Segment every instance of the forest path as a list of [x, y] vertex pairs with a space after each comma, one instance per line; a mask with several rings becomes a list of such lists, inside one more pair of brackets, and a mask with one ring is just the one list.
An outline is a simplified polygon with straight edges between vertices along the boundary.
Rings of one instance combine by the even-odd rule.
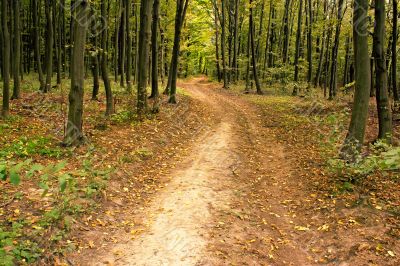
[[[217, 213], [238, 213], [242, 211], [232, 199], [241, 193], [240, 200], [246, 201], [245, 189], [248, 184], [243, 184], [236, 180], [238, 173], [247, 180], [253, 179], [250, 163], [260, 156], [267, 158], [269, 172], [273, 172], [274, 180], [287, 172], [285, 160], [282, 149], [277, 143], [271, 142], [270, 138], [266, 139], [268, 144], [262, 143], [258, 136], [261, 132], [261, 122], [252, 106], [238, 97], [217, 89], [218, 85], [207, 82], [204, 78], [198, 78], [178, 84], [193, 98], [200, 101], [212, 110], [214, 126], [205, 130], [205, 134], [198, 140], [189, 157], [182, 163], [174, 165], [175, 171], [170, 175], [171, 179], [165, 189], [161, 190], [149, 208], [144, 211], [145, 218], [148, 228], [132, 240], [117, 245], [113, 250], [119, 250], [118, 254], [108, 254], [98, 261], [99, 265], [107, 264], [112, 265], [221, 265], [235, 260], [235, 258], [224, 259], [218, 258], [210, 245], [216, 236], [213, 230], [219, 226], [224, 227], [226, 221]], [[265, 192], [271, 196], [271, 205], [280, 206], [279, 202], [286, 200], [286, 195], [276, 183]], [[259, 228], [241, 228], [242, 224], [238, 223], [234, 230], [226, 231], [228, 237], [232, 236], [232, 241], [238, 236], [251, 237], [245, 234], [248, 229], [251, 233], [260, 234]], [[307, 261], [305, 254], [292, 250], [282, 249], [282, 257], [288, 257], [288, 261], [301, 263]], [[277, 227], [282, 228], [284, 223], [291, 226], [283, 213], [285, 210], [277, 208], [272, 213], [277, 217], [281, 217], [277, 223]], [[279, 237], [281, 233], [273, 230], [268, 232], [263, 232], [267, 238]], [[256, 258], [253, 262], [249, 261], [249, 265], [263, 265], [267, 262]], [[259, 149], [262, 145], [269, 150], [264, 152]], [[243, 153], [243, 149], [247, 152], [251, 151], [251, 155]], [[224, 243], [229, 247], [229, 241]]]

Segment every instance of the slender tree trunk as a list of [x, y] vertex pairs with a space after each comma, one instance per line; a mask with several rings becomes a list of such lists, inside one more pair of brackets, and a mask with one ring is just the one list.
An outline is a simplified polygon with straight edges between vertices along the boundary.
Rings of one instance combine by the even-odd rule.
[[253, 15], [252, 0], [249, 0], [250, 8], [250, 18], [249, 18], [251, 37], [251, 43], [252, 57], [253, 71], [253, 75], [256, 85], [257, 94], [263, 94], [263, 91], [262, 91], [260, 82], [258, 77], [257, 68], [257, 64], [255, 46], [255, 39], [254, 34], [255, 36], [254, 30], [253, 23], [254, 25]]
[[2, 58], [3, 68], [3, 86], [2, 117], [7, 118], [9, 114], [9, 109], [10, 87], [9, 82], [10, 84], [10, 36], [8, 26], [8, 0], [2, 0], [2, 21], [3, 43], [3, 54]]
[[312, 1], [310, 0], [308, 0], [308, 9], [307, 15], [308, 19], [307, 30], [307, 53], [308, 69], [307, 80], [308, 84], [308, 88], [310, 88], [312, 80], [312, 34]]
[[337, 86], [337, 62], [338, 52], [340, 37], [341, 26], [343, 14], [344, 0], [339, 0], [338, 5], [338, 9], [336, 27], [334, 44], [332, 50], [331, 68], [330, 79], [329, 96], [329, 100], [333, 100], [336, 96]]
[[51, 89], [51, 83], [53, 68], [53, 47], [54, 37], [52, 15], [52, 5], [51, 0], [46, 0], [45, 8], [46, 18], [46, 26], [47, 30], [46, 39], [46, 68], [45, 66], [46, 72], [46, 83], [45, 87], [44, 92], [49, 92]]
[[151, 37], [151, 28], [152, 8], [153, 4], [152, 1], [145, 0], [141, 0], [140, 21], [139, 44], [139, 49], [138, 66], [137, 64], [138, 72], [138, 78], [137, 93], [138, 97], [137, 108], [138, 116], [140, 120], [143, 119], [143, 115], [145, 114], [147, 107], [147, 95], [146, 91], [148, 76], [149, 72], [148, 71], [150, 43]]
[[215, 45], [216, 61], [217, 77], [219, 82], [221, 82], [221, 78], [222, 76], [220, 67], [219, 48], [219, 33], [218, 16], [219, 16], [218, 11], [215, 5], [214, 6], [214, 16], [215, 34]]
[[106, 12], [106, 0], [101, 0], [101, 14], [103, 18], [103, 28], [101, 46], [102, 47], [101, 60], [100, 66], [102, 78], [104, 83], [106, 98], [106, 107], [105, 116], [108, 116], [112, 114], [114, 110], [113, 109], [113, 97], [111, 88], [111, 84], [108, 71], [108, 55], [107, 51], [108, 29], [107, 27], [108, 19]]
[[225, 1], [227, 0], [221, 0], [221, 21], [220, 21], [222, 33], [221, 37], [222, 57], [222, 74], [224, 83], [223, 88], [227, 88], [229, 87], [227, 77], [227, 71], [226, 58], [226, 54], [225, 49], [226, 51], [225, 44], [226, 44], [225, 40], [226, 36], [225, 19]]
[[153, 9], [152, 30], [152, 88], [150, 98], [156, 98], [156, 100], [159, 96], [158, 79], [158, 56], [159, 52], [158, 39], [159, 14], [159, 12], [160, 0], [154, 0]]
[[392, 66], [391, 77], [392, 87], [394, 99], [396, 103], [400, 102], [399, 91], [398, 93], [397, 84], [397, 53], [396, 48], [397, 50], [398, 30], [398, 0], [392, 0], [393, 8], [392, 29], [392, 34], [393, 38], [391, 50], [392, 50]]
[[75, 6], [75, 14], [73, 18], [75, 20], [74, 25], [74, 44], [72, 52], [71, 73], [71, 87], [69, 95], [69, 108], [67, 129], [64, 140], [64, 144], [68, 146], [74, 145], [80, 145], [84, 140], [82, 128], [83, 124], [83, 107], [84, 85], [84, 68], [85, 48], [88, 23], [87, 19], [89, 11], [89, 0], [78, 0]]
[[120, 0], [121, 2], [122, 9], [121, 18], [121, 31], [120, 50], [121, 55], [120, 76], [120, 85], [123, 89], [125, 86], [125, 76], [126, 56], [126, 34], [127, 36], [126, 28], [127, 20], [126, 11], [125, 0]]
[[114, 81], [117, 82], [118, 82], [118, 78], [119, 72], [118, 63], [119, 51], [118, 53], [119, 43], [119, 32], [121, 20], [120, 21], [121, 9], [122, 11], [121, 3], [123, 3], [119, 1], [118, 8], [115, 18], [115, 25], [114, 52]]
[[379, 127], [379, 131], [378, 138], [386, 140], [389, 143], [391, 143], [392, 135], [392, 118], [391, 111], [388, 94], [388, 85], [387, 76], [388, 78], [386, 63], [385, 53], [384, 51], [385, 47], [384, 43], [385, 37], [385, 1], [375, 1], [375, 19], [374, 42], [373, 46], [376, 70], [376, 96], [378, 113]]
[[369, 0], [355, 0], [353, 19], [353, 33], [354, 51], [355, 73], [355, 90], [354, 101], [349, 129], [342, 151], [342, 156], [349, 159], [354, 159], [355, 155], [360, 152], [364, 141], [368, 112], [370, 85], [370, 67], [368, 45], [368, 16]]
[[177, 80], [178, 64], [180, 48], [181, 31], [186, 14], [188, 6], [190, 0], [180, 0], [177, 3], [177, 10], [175, 23], [175, 28], [174, 45], [172, 53], [172, 57], [170, 73], [171, 77], [171, 87], [170, 94], [169, 103], [176, 104], [176, 86]]
[[125, 9], [126, 19], [125, 17], [126, 23], [126, 37], [127, 43], [126, 56], [127, 58], [126, 63], [127, 61], [126, 70], [126, 76], [127, 90], [130, 94], [131, 93], [132, 89], [132, 84], [131, 80], [132, 70], [131, 63], [132, 65], [132, 41], [130, 29], [130, 25], [131, 7], [131, 0], [125, 0]]
[[[296, 39], [295, 56], [294, 65], [295, 63], [295, 68], [294, 79], [295, 83], [298, 83], [299, 67], [300, 44], [301, 38], [302, 15], [303, 4], [303, 0], [299, 0], [299, 8], [297, 28]], [[293, 90], [292, 95], [295, 96], [298, 94], [298, 84], [295, 84]]]
[[[238, 57], [237, 59], [238, 49], [238, 27], [239, 7], [239, 0], [235, 0], [235, 4], [234, 13], [235, 11], [234, 18], [234, 27], [233, 40], [234, 44], [233, 53], [233, 60], [232, 65], [234, 77], [233, 78], [235, 82], [238, 80], [238, 72], [237, 65]], [[259, 26], [262, 27], [262, 25]]]
[[[93, 79], [92, 99], [93, 100], [97, 100], [99, 89], [99, 63], [97, 49], [98, 51], [97, 42], [97, 36], [94, 36], [93, 38], [93, 42], [95, 51], [93, 55], [91, 56], [92, 62], [91, 67]], [[93, 20], [92, 24], [93, 26], [93, 22], [94, 22]]]
[[250, 56], [251, 50], [251, 36], [252, 26], [249, 22], [248, 38], [247, 39], [247, 51], [246, 56], [247, 60], [246, 73], [246, 82], [245, 93], [250, 93], [250, 74], [251, 60]]
[[21, 39], [20, 18], [20, 0], [12, 0], [14, 6], [13, 11], [14, 9], [14, 61], [15, 59], [13, 75], [14, 79], [14, 85], [12, 99], [19, 99], [20, 97], [20, 74], [21, 52]]
[[284, 64], [286, 64], [288, 57], [289, 38], [289, 14], [290, 4], [290, 0], [285, 0], [284, 14], [283, 21], [283, 44], [282, 59]]
[[34, 43], [35, 57], [39, 79], [40, 85], [40, 90], [43, 91], [45, 90], [45, 81], [43, 72], [42, 67], [40, 51], [40, 29], [39, 31], [40, 26], [38, 14], [39, 14], [38, 4], [38, 0], [32, 0], [33, 2], [33, 17], [34, 37]]

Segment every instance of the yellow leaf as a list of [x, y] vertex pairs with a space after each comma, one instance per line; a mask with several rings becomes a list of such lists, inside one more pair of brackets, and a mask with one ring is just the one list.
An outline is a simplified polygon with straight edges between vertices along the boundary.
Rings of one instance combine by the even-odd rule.
[[309, 228], [302, 226], [295, 226], [295, 229], [299, 231], [306, 231], [311, 230]]
[[391, 257], [395, 257], [395, 253], [393, 251], [389, 250], [388, 253]]

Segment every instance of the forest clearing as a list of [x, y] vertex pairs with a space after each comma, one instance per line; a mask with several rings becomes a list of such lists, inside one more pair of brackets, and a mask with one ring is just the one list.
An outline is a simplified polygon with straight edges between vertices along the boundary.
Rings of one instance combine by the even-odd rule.
[[397, 0], [380, 1], [376, 0], [175, 0], [1, 0], [1, 35], [0, 198], [0, 265], [356, 265], [400, 265], [400, 105], [397, 77], [398, 11]]

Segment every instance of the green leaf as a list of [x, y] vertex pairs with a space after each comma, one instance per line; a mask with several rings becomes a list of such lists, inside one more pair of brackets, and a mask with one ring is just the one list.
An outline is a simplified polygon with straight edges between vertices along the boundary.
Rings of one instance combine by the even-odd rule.
[[40, 188], [44, 190], [41, 196], [44, 197], [47, 193], [49, 189], [49, 187], [46, 183], [42, 182], [38, 182], [40, 183], [38, 184]]
[[64, 192], [67, 186], [67, 183], [70, 177], [68, 174], [66, 174], [61, 176], [60, 176], [59, 180], [60, 186], [60, 191], [63, 192]]
[[19, 185], [21, 180], [20, 181], [20, 177], [19, 175], [15, 170], [11, 170], [10, 173], [10, 182], [14, 185]]
[[57, 164], [55, 166], [53, 170], [55, 171], [53, 172], [57, 172], [63, 169], [66, 165], [66, 161], [62, 161]]

